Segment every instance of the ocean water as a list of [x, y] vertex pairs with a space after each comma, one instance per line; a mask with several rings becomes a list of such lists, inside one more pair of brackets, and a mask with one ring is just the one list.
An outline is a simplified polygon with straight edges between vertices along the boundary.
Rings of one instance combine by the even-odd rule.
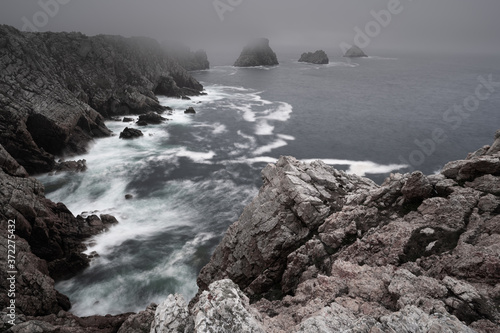
[[[319, 159], [348, 172], [367, 176], [380, 183], [391, 172], [407, 172], [417, 168], [428, 174], [437, 172], [447, 161], [464, 158], [467, 153], [492, 142], [494, 133], [500, 126], [500, 85], [480, 89], [481, 100], [468, 111], [453, 113], [449, 110], [456, 105], [472, 103], [481, 77], [500, 83], [500, 59], [491, 57], [373, 57], [349, 61], [340, 57], [327, 65], [313, 65], [298, 63], [293, 55], [280, 57], [280, 66], [268, 68], [235, 68], [231, 66], [216, 66], [209, 70], [192, 73], [204, 86], [208, 95], [195, 97], [190, 101], [159, 97], [162, 104], [176, 109], [165, 124], [142, 127], [144, 137], [131, 141], [121, 140], [117, 136], [96, 140], [88, 154], [76, 158], [86, 158], [89, 170], [81, 174], [40, 175], [39, 179], [46, 185], [47, 198], [64, 202], [74, 214], [112, 214], [121, 222], [108, 232], [96, 236], [88, 241], [88, 253], [96, 251], [99, 255], [86, 270], [71, 279], [57, 283], [56, 289], [69, 296], [76, 315], [111, 314], [142, 310], [152, 302], [161, 302], [169, 293], [180, 293], [189, 299], [197, 292], [196, 277], [230, 224], [237, 220], [245, 205], [256, 195], [261, 184], [260, 171], [267, 163], [276, 161], [280, 155], [292, 155], [303, 161]], [[117, 134], [132, 123], [109, 121], [106, 125]], [[189, 106], [196, 108], [196, 115], [187, 115], [183, 112]], [[125, 194], [133, 194], [133, 200], [125, 200]]]

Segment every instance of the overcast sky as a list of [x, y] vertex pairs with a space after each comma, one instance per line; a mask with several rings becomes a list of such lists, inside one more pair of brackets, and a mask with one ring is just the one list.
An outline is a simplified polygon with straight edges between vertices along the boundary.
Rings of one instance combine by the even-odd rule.
[[[262, 36], [270, 38], [272, 47], [278, 50], [307, 50], [324, 49], [331, 54], [342, 53], [339, 45], [343, 42], [353, 44], [356, 36], [355, 27], [366, 33], [367, 24], [372, 30], [365, 48], [369, 52], [382, 53], [392, 51], [412, 52], [425, 51], [471, 53], [480, 50], [500, 54], [500, 0], [400, 0], [400, 5], [394, 8], [390, 22], [385, 27], [375, 21], [371, 11], [378, 12], [396, 4], [397, 0], [189, 0], [1, 0], [0, 23], [12, 25], [22, 30], [27, 21], [41, 31], [79, 31], [89, 35], [104, 33], [131, 36], [137, 35], [153, 37], [159, 40], [180, 39], [193, 48], [206, 48], [210, 52], [217, 48], [239, 53], [242, 47], [249, 39]], [[49, 15], [45, 14], [40, 3], [53, 4], [48, 7]], [[64, 3], [55, 8], [54, 3]], [[220, 5], [218, 13], [214, 4]]]

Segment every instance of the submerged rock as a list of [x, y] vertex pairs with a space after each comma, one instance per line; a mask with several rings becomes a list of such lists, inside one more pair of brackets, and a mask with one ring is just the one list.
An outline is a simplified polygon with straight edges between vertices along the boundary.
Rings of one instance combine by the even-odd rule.
[[346, 52], [344, 56], [345, 57], [352, 57], [350, 58], [359, 57], [368, 57], [364, 52], [362, 49], [355, 45], [348, 50]]
[[234, 64], [234, 66], [239, 67], [267, 66], [274, 66], [279, 64], [276, 55], [269, 45], [269, 40], [265, 38], [260, 38], [249, 43], [242, 51], [240, 56]]
[[82, 160], [74, 161], [70, 161], [58, 162], [53, 170], [57, 173], [62, 172], [77, 172], [75, 173], [81, 172], [85, 172], [87, 169], [86, 160], [84, 159]]
[[302, 54], [299, 60], [299, 62], [305, 62], [315, 64], [328, 64], [329, 60], [327, 55], [323, 50], [319, 50], [315, 52], [314, 53], [310, 52]]

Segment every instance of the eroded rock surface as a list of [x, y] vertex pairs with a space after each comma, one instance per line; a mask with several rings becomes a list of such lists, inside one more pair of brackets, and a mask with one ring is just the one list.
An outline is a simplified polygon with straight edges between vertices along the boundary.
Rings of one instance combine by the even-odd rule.
[[269, 45], [269, 40], [266, 38], [261, 38], [255, 40], [251, 42], [246, 46], [245, 46], [236, 62], [235, 61], [234, 66], [239, 67], [269, 66], [274, 66], [279, 64], [278, 60], [276, 55]]
[[[202, 307], [203, 319], [217, 303], [215, 295], [225, 295], [235, 301], [231, 308], [244, 308], [251, 320], [255, 331], [282, 332], [500, 332], [500, 153], [497, 148], [500, 138], [498, 134], [493, 146], [485, 146], [465, 159], [447, 164], [440, 175], [426, 176], [419, 172], [408, 174], [393, 174], [380, 186], [364, 178], [348, 175], [319, 162], [304, 164], [290, 157], [283, 157], [275, 164], [268, 165], [262, 172], [264, 183], [257, 197], [245, 209], [239, 220], [232, 225], [215, 251], [208, 265], [203, 268], [198, 278], [200, 292], [190, 303], [188, 321], [197, 322]], [[216, 321], [204, 319], [206, 331], [216, 330]], [[239, 317], [235, 314], [223, 322], [232, 322]], [[184, 332], [196, 332], [193, 327], [188, 326]], [[229, 278], [238, 286], [229, 287]]]

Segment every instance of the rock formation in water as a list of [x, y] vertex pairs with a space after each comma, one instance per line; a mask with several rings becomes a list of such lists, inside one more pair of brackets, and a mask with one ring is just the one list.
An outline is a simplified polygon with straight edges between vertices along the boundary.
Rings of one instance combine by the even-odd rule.
[[188, 47], [182, 43], [179, 42], [169, 41], [162, 42], [162, 46], [167, 54], [174, 59], [185, 69], [189, 71], [210, 69], [210, 65], [207, 54], [204, 50], [199, 50], [194, 52]]
[[[275, 164], [268, 165], [262, 172], [264, 183], [258, 195], [229, 229], [210, 260], [198, 277], [199, 293], [188, 306], [179, 296], [171, 296], [156, 311], [155, 317], [172, 327], [185, 327], [184, 332], [206, 332], [221, 326], [220, 332], [400, 332], [500, 332], [500, 130], [492, 147], [487, 145], [463, 160], [448, 163], [439, 175], [426, 176], [419, 172], [408, 174], [393, 174], [380, 186], [365, 178], [350, 175], [319, 162], [304, 164], [291, 157], [283, 157]], [[158, 332], [159, 322], [156, 318], [150, 332]]]
[[198, 94], [204, 88], [179, 65], [169, 57], [156, 41], [148, 38], [129, 38], [103, 35], [88, 37], [80, 33], [33, 33], [21, 32], [12, 27], [0, 25], [0, 56], [2, 68], [0, 74], [0, 143], [30, 174], [50, 171], [55, 166], [53, 155], [84, 153], [87, 142], [96, 137], [109, 136], [110, 132], [104, 124], [103, 118], [121, 114], [138, 114], [162, 109], [155, 94], [179, 97]]
[[355, 58], [356, 57], [368, 57], [364, 52], [362, 49], [355, 45], [348, 50], [346, 52], [344, 56], [345, 57]]
[[300, 58], [298, 62], [305, 62], [315, 64], [327, 64], [329, 63], [329, 59], [326, 53], [322, 50], [317, 50], [319, 51], [303, 53]]
[[253, 41], [246, 46], [237, 60], [233, 66], [240, 67], [268, 66], [274, 66], [279, 64], [278, 60], [276, 55], [269, 45], [269, 40], [265, 38], [261, 38]]

